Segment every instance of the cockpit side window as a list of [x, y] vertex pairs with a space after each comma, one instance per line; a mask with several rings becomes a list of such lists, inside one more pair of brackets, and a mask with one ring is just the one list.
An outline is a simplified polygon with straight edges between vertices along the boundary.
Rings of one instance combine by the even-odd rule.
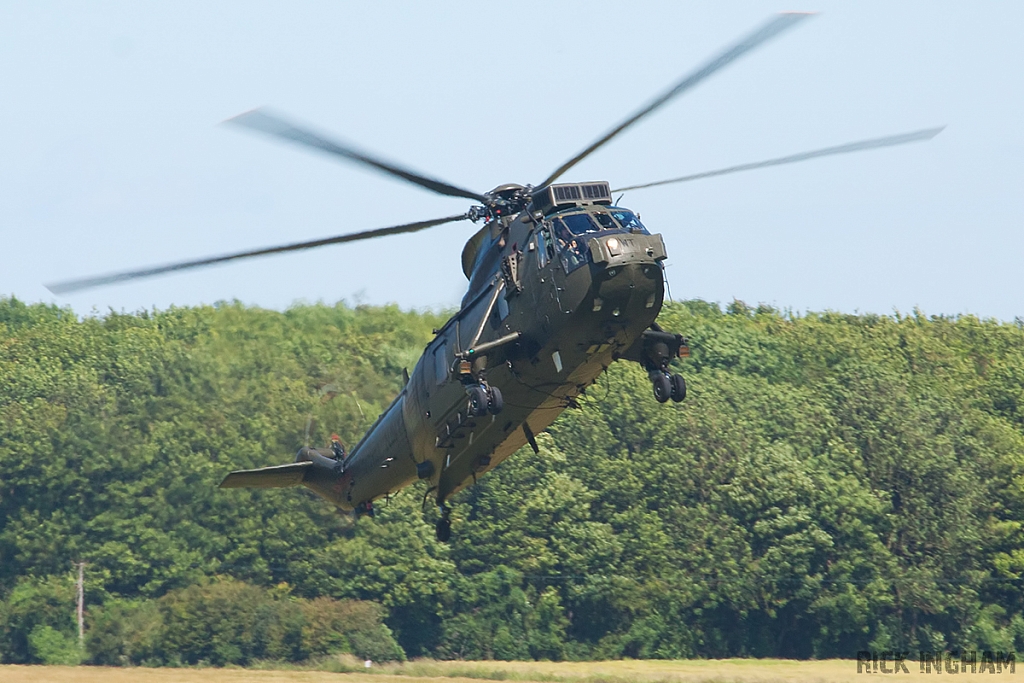
[[572, 239], [572, 234], [561, 219], [557, 218], [553, 218], [551, 222], [553, 234], [560, 249]]
[[[572, 233], [563, 220], [568, 218], [587, 217], [583, 215], [576, 215], [568, 217], [556, 218], [552, 220], [552, 224], [560, 252], [560, 257], [564, 270], [568, 273], [574, 270], [586, 262], [586, 256], [583, 250], [582, 239], [578, 238]], [[593, 225], [589, 218], [588, 223]]]
[[632, 232], [641, 232], [645, 234], [649, 234], [637, 216], [631, 211], [620, 209], [612, 209], [611, 214], [623, 228]]

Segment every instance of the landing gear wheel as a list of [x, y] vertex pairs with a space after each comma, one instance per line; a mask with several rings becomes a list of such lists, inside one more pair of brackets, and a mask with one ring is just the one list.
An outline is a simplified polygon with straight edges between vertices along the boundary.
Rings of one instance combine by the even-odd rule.
[[673, 401], [678, 403], [683, 401], [685, 399], [687, 391], [687, 386], [684, 378], [678, 374], [674, 374], [670, 376], [671, 390], [671, 397]]
[[471, 417], [482, 417], [487, 414], [489, 405], [488, 394], [485, 388], [479, 385], [473, 385], [468, 388], [467, 392], [469, 396], [468, 407], [468, 412]]
[[504, 406], [502, 394], [499, 388], [492, 386], [488, 387], [488, 399], [487, 406], [490, 413], [496, 415], [502, 411]]
[[654, 395], [656, 399], [659, 403], [665, 403], [672, 395], [672, 383], [668, 375], [659, 372], [652, 378]]

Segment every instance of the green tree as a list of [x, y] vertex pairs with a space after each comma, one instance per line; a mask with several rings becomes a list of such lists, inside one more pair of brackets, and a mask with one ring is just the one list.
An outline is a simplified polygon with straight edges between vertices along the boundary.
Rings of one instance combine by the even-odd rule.
[[281, 313], [232, 303], [80, 318], [67, 309], [0, 298], [0, 658], [6, 662], [38, 662], [75, 640], [70, 565], [86, 560], [87, 648], [94, 663], [250, 662], [256, 657], [300, 660], [346, 650], [381, 659], [419, 656], [519, 658], [784, 656], [845, 657], [860, 649], [1024, 648], [1024, 326], [968, 316], [797, 314], [735, 302], [725, 307], [694, 301], [665, 305], [659, 323], [691, 337], [692, 356], [677, 367], [687, 378], [691, 393], [684, 404], [656, 404], [643, 370], [618, 362], [539, 439], [540, 454], [523, 449], [453, 500], [456, 535], [451, 547], [437, 544], [419, 483], [354, 525], [306, 490], [222, 492], [215, 487], [227, 471], [284, 462], [303, 444], [325, 444], [333, 432], [352, 445], [401, 388], [401, 370], [412, 366], [445, 314], [340, 304], [297, 306]]

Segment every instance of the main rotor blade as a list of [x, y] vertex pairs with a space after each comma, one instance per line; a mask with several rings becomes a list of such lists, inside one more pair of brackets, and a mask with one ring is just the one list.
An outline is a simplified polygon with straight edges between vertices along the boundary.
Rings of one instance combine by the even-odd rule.
[[488, 199], [480, 194], [434, 179], [418, 174], [388, 162], [383, 161], [329, 139], [321, 135], [299, 127], [262, 109], [255, 109], [226, 120], [225, 123], [231, 123], [295, 142], [369, 166], [379, 171], [402, 179], [442, 195], [466, 198], [485, 203]]
[[680, 81], [667, 91], [609, 131], [586, 148], [561, 166], [538, 186], [542, 188], [550, 184], [579, 162], [627, 128], [679, 95], [691, 88], [741, 56], [774, 37], [790, 27], [812, 15], [808, 13], [784, 13], [776, 16], [759, 28]]
[[467, 214], [460, 215], [376, 229], [321, 239], [218, 256], [137, 270], [60, 282], [45, 285], [53, 294], [62, 294], [114, 283], [144, 278], [171, 272], [192, 269], [239, 259], [300, 250], [397, 234], [410, 233], [444, 224], [469, 219]]
[[893, 146], [919, 141], [930, 140], [944, 130], [945, 126], [907, 133], [845, 144], [768, 160], [738, 165], [710, 171], [654, 182], [618, 188], [612, 192], [621, 192], [695, 180], [749, 170], [798, 162], [821, 157]]

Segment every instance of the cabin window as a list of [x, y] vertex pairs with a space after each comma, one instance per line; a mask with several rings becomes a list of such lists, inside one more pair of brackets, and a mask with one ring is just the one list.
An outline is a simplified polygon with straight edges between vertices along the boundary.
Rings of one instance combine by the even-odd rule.
[[443, 342], [434, 350], [434, 359], [436, 382], [439, 386], [447, 380], [449, 370], [447, 356], [447, 344]]

